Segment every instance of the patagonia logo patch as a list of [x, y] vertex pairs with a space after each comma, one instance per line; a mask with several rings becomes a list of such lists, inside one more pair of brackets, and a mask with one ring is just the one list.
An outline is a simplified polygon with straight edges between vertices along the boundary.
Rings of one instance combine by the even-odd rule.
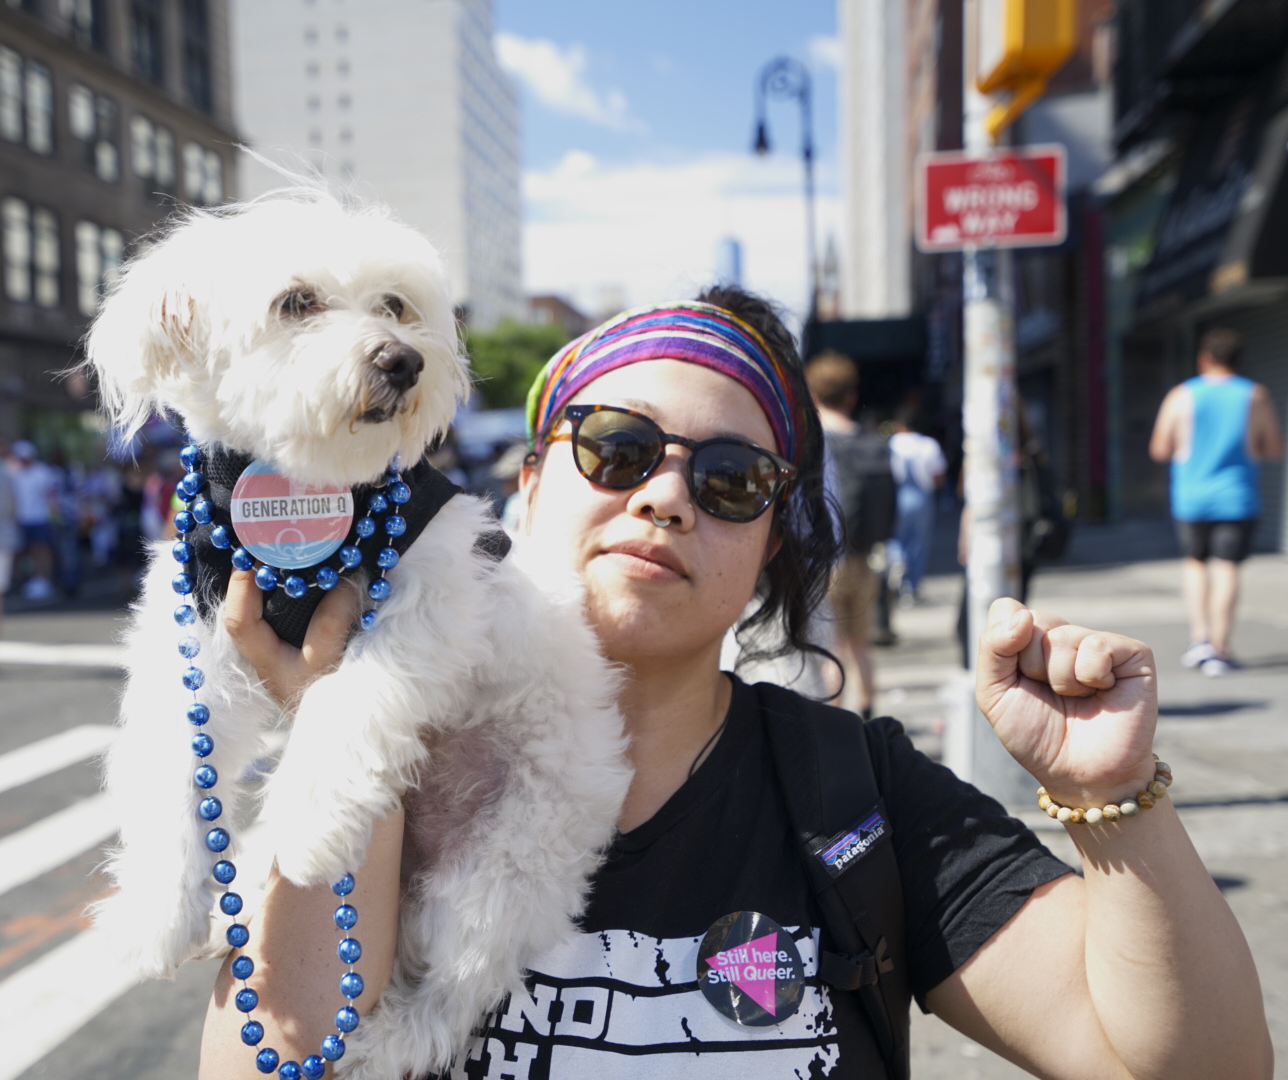
[[833, 877], [837, 876], [855, 861], [863, 857], [876, 843], [889, 834], [890, 827], [880, 807], [872, 810], [858, 825], [827, 840], [820, 842], [814, 853]]

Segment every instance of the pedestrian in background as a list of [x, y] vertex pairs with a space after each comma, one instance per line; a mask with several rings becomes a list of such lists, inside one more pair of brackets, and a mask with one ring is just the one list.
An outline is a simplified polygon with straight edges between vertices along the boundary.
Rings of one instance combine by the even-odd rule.
[[28, 558], [30, 562], [30, 574], [23, 588], [26, 599], [41, 600], [50, 598], [54, 591], [52, 582], [54, 559], [52, 522], [56, 505], [56, 477], [52, 469], [38, 458], [37, 448], [30, 440], [22, 439], [14, 444], [9, 462], [9, 472], [14, 492], [16, 517], [21, 543], [16, 559]]
[[895, 549], [892, 560], [901, 568], [893, 572], [898, 581], [901, 602], [910, 604], [919, 600], [934, 528], [935, 495], [947, 471], [947, 463], [938, 441], [917, 429], [915, 408], [905, 405], [896, 416], [889, 444], [893, 474], [897, 487], [897, 508], [895, 526]]
[[1239, 565], [1249, 553], [1260, 505], [1257, 487], [1258, 462], [1282, 457], [1283, 441], [1273, 402], [1266, 388], [1236, 373], [1243, 344], [1241, 334], [1229, 328], [1213, 328], [1200, 338], [1196, 375], [1170, 390], [1160, 408], [1148, 449], [1154, 462], [1171, 462], [1170, 503], [1183, 558], [1183, 587], [1190, 628], [1189, 644], [1180, 661], [1187, 667], [1198, 667], [1205, 676], [1223, 676], [1238, 666], [1230, 657], [1229, 642], [1237, 600]]
[[3, 618], [3, 597], [8, 591], [11, 583], [15, 554], [21, 542], [21, 536], [17, 522], [15, 496], [12, 480], [7, 469], [0, 467], [0, 623]]
[[831, 349], [812, 358], [806, 368], [806, 381], [819, 412], [827, 453], [836, 478], [834, 492], [845, 542], [844, 554], [834, 571], [828, 594], [834, 626], [833, 646], [843, 669], [844, 685], [841, 703], [867, 719], [871, 716], [875, 689], [869, 645], [871, 614], [880, 583], [869, 562], [875, 548], [890, 538], [894, 522], [895, 492], [888, 442], [878, 434], [865, 432], [852, 417], [858, 401], [859, 374], [854, 360]]

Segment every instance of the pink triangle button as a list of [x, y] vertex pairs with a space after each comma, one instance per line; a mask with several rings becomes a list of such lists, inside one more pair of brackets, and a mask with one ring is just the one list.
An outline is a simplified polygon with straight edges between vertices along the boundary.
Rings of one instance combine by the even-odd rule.
[[772, 1016], [776, 1013], [776, 977], [774, 973], [777, 933], [771, 932], [742, 946], [718, 953], [706, 960], [713, 969], [724, 971], [732, 983], [748, 994]]
[[703, 938], [698, 952], [696, 976], [700, 990], [715, 1009], [739, 1025], [757, 1027], [780, 1023], [798, 1010], [803, 992], [803, 965], [792, 935], [772, 919], [753, 911], [739, 911], [723, 917], [715, 923]]

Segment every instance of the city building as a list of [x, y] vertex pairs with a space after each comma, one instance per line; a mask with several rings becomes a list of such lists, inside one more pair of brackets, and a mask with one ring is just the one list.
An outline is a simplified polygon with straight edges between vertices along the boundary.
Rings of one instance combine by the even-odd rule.
[[[1105, 363], [1107, 394], [1107, 485], [1109, 510], [1114, 514], [1166, 513], [1167, 469], [1149, 462], [1147, 444], [1155, 415], [1166, 390], [1194, 372], [1195, 344], [1204, 329], [1221, 324], [1242, 332], [1246, 344], [1242, 370], [1271, 391], [1282, 421], [1288, 411], [1288, 178], [1283, 167], [1288, 134], [1288, 3], [1283, 0], [1231, 0], [1218, 4], [1189, 0], [1119, 0], [1117, 7], [1113, 117], [1114, 162], [1096, 186], [1103, 203], [1107, 251]], [[1288, 550], [1287, 473], [1280, 462], [1261, 469], [1262, 516], [1254, 543], [1263, 550]]]
[[1114, 0], [1083, 0], [1078, 4], [1079, 32], [1075, 53], [1051, 79], [1042, 97], [1018, 118], [1009, 139], [1016, 146], [1062, 145], [1066, 160], [1068, 237], [1059, 246], [1018, 249], [1014, 254], [1014, 277], [1016, 376], [1027, 431], [1047, 460], [1056, 489], [1072, 494], [1082, 515], [1098, 520], [1107, 516], [1107, 401], [1104, 371], [1104, 276], [1103, 209], [1093, 189], [1112, 161], [1112, 71], [1108, 56]]
[[909, 170], [905, 147], [909, 125], [906, 67], [907, 13], [905, 0], [838, 0], [838, 28], [845, 60], [841, 71], [840, 110], [845, 231], [840, 282], [840, 315], [847, 319], [903, 317], [911, 312], [910, 265], [911, 212]]
[[45, 453], [89, 454], [95, 439], [92, 390], [80, 374], [63, 377], [76, 359], [77, 346], [109, 280], [131, 244], [180, 202], [201, 205], [221, 202], [234, 188], [235, 159], [228, 49], [227, 4], [222, 0], [8, 0], [0, 6], [0, 246], [3, 250], [3, 282], [0, 288], [0, 440], [33, 437]]
[[[361, 195], [384, 202], [403, 220], [427, 234], [447, 259], [457, 306], [470, 324], [485, 330], [504, 318], [523, 319], [526, 310], [521, 288], [520, 126], [517, 91], [493, 54], [493, 0], [235, 0], [233, 30], [238, 124], [248, 143], [265, 157], [299, 171], [306, 164]], [[246, 194], [254, 195], [287, 182], [279, 172], [248, 160], [242, 174]]]
[[595, 325], [591, 319], [561, 297], [553, 295], [535, 295], [527, 298], [528, 314], [528, 322], [537, 325], [559, 325], [570, 339], [581, 335], [590, 329]]
[[[913, 232], [917, 163], [922, 155], [963, 149], [963, 82], [966, 26], [963, 0], [838, 0], [838, 17], [845, 54], [843, 135], [848, 230], [842, 267], [841, 311], [852, 329], [819, 327], [819, 337], [861, 360], [868, 405], [887, 416], [899, 407], [918, 409], [943, 442], [953, 467], [961, 461], [962, 353], [962, 257], [955, 252], [925, 253], [915, 250]], [[1069, 236], [1061, 245], [1014, 252], [1009, 289], [1015, 298], [1017, 381], [1028, 429], [1045, 450], [1055, 487], [1076, 493], [1079, 507], [1095, 514], [1103, 505], [1106, 467], [1103, 376], [1102, 251], [1099, 208], [1090, 188], [1110, 163], [1110, 86], [1103, 44], [1113, 0], [1087, 0], [1079, 5], [1081, 25], [1077, 53], [1002, 140], [1010, 144], [1061, 143], [1069, 160]]]

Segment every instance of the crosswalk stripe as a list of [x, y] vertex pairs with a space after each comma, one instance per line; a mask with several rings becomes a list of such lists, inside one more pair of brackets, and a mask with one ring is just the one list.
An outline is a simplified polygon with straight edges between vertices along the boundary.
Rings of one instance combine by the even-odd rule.
[[107, 749], [113, 738], [115, 729], [108, 725], [81, 725], [26, 745], [16, 750], [0, 755], [0, 792], [25, 784], [100, 753]]
[[57, 644], [5, 641], [0, 641], [0, 663], [19, 665], [24, 665], [119, 668], [124, 666], [125, 648], [113, 645], [71, 644]]
[[90, 928], [0, 982], [0, 1015], [11, 1017], [19, 1025], [6, 1042], [5, 1052], [0, 1057], [0, 1080], [14, 1080], [130, 988], [136, 981], [114, 957], [105, 933]]
[[112, 837], [118, 829], [110, 812], [108, 796], [98, 794], [45, 818], [26, 828], [0, 839], [0, 895], [55, 868]]
[[[14, 1080], [82, 1027], [138, 982], [125, 968], [104, 931], [92, 926], [0, 982], [0, 1016], [21, 1018], [21, 1039], [7, 1040], [4, 1053], [0, 1055], [0, 1080]], [[250, 899], [263, 888], [271, 861], [262, 850], [263, 826], [257, 822], [245, 830], [238, 866], [247, 878], [245, 891]]]

